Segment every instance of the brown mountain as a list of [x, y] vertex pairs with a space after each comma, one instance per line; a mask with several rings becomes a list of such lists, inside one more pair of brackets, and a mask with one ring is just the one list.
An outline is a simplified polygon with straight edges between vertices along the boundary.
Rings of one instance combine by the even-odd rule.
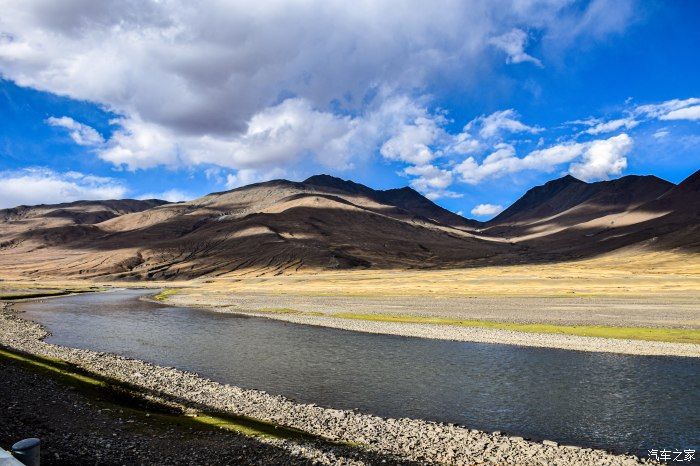
[[0, 210], [0, 267], [25, 276], [79, 276], [123, 279], [136, 278], [185, 278], [220, 275], [236, 271], [255, 273], [284, 273], [304, 269], [459, 267], [563, 260], [597, 255], [620, 248], [639, 247], [700, 251], [698, 228], [698, 173], [677, 186], [654, 177], [631, 176], [599, 183], [587, 183], [568, 176], [532, 189], [493, 221], [484, 224], [463, 218], [444, 209], [409, 188], [382, 191], [326, 175], [314, 176], [302, 182], [275, 180], [211, 194], [188, 202], [169, 204], [158, 201], [104, 201]]
[[5, 209], [0, 209], [0, 250], [5, 249], [10, 245], [16, 244], [24, 238], [35, 237], [44, 245], [64, 242], [71, 238], [85, 236], [86, 232], [92, 229], [92, 225], [126, 214], [143, 211], [168, 202], [154, 199], [146, 200], [123, 199], [125, 200], [80, 201], [68, 203], [54, 204], [45, 204], [33, 206], [21, 206]]
[[628, 210], [655, 199], [672, 189], [675, 185], [658, 177], [629, 175], [615, 180], [587, 183], [568, 175], [531, 189], [507, 209], [490, 221], [488, 225], [523, 225], [540, 223], [556, 219], [557, 222], [571, 224], [575, 221], [588, 220], [607, 214]]
[[654, 176], [626, 176], [615, 180], [587, 183], [570, 176], [551, 181], [542, 186], [533, 188], [500, 215], [489, 222], [481, 231], [485, 234], [506, 238], [515, 243], [525, 246], [547, 260], [587, 257], [626, 247], [643, 247], [669, 249], [677, 248], [699, 250], [694, 235], [698, 228], [697, 204], [700, 200], [697, 185], [698, 172], [677, 186]]
[[488, 263], [503, 255], [514, 257], [519, 248], [497, 238], [479, 238], [467, 231], [442, 223], [443, 219], [455, 223], [468, 224], [467, 220], [446, 211], [412, 190], [375, 191], [362, 185], [321, 175], [301, 183], [279, 180], [255, 184], [225, 192], [215, 193], [184, 203], [161, 205], [138, 212], [128, 213], [91, 225], [78, 224], [41, 227], [7, 236], [6, 224], [0, 224], [0, 234], [6, 245], [0, 264], [14, 268], [26, 275], [78, 275], [89, 276], [169, 278], [219, 274], [245, 269], [278, 273], [308, 268], [400, 267], [429, 267], [462, 266], [474, 263]]
[[122, 200], [85, 201], [56, 204], [44, 204], [33, 206], [27, 206], [23, 205], [6, 209], [0, 209], [0, 222], [5, 223], [9, 222], [36, 221], [51, 218], [61, 223], [86, 224], [93, 224], [128, 213], [137, 212], [168, 203], [164, 201], [155, 199], [143, 200], [124, 199]]
[[336, 189], [342, 192], [362, 194], [383, 204], [392, 205], [409, 212], [413, 215], [421, 216], [432, 221], [446, 225], [463, 228], [472, 228], [478, 226], [481, 222], [465, 218], [439, 206], [409, 187], [385, 190], [374, 190], [368, 187], [348, 180], [344, 180], [328, 175], [316, 175], [305, 180], [304, 184]]

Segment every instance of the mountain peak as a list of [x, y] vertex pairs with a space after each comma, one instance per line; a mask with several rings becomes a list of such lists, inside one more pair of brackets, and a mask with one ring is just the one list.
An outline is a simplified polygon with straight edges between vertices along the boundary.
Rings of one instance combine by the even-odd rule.
[[[576, 184], [587, 184], [586, 182], [579, 179], [569, 174], [564, 176], [547, 182], [543, 186], [559, 185]], [[537, 188], [532, 188], [535, 189]]]
[[468, 220], [439, 206], [409, 186], [384, 190], [375, 190], [364, 185], [325, 174], [320, 174], [309, 177], [302, 184], [320, 187], [331, 188], [353, 194], [362, 194], [382, 203], [394, 206], [420, 216], [452, 226], [473, 226], [479, 222]]
[[304, 180], [302, 184], [331, 188], [340, 190], [351, 193], [365, 193], [374, 192], [374, 190], [364, 185], [357, 183], [350, 180], [346, 180], [326, 174], [320, 174], [318, 175], [314, 175]]
[[697, 191], [700, 191], [700, 170], [698, 170], [692, 174], [685, 179], [678, 185], [681, 189]]
[[316, 184], [337, 183], [341, 183], [345, 181], [340, 178], [326, 174], [318, 174], [309, 177], [303, 181], [303, 183], [312, 184]]

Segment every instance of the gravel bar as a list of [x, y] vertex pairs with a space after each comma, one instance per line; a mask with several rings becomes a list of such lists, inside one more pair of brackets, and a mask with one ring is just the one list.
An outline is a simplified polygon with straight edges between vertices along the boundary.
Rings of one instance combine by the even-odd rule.
[[[278, 313], [243, 312], [235, 310], [228, 312], [237, 313], [258, 317], [271, 318], [294, 323], [335, 328], [368, 333], [398, 335], [403, 336], [443, 340], [488, 343], [594, 352], [604, 352], [634, 355], [689, 357], [700, 358], [700, 345], [692, 344], [637, 340], [590, 337], [571, 335], [521, 332], [508, 330], [429, 324], [388, 322], [320, 316], [312, 316]], [[225, 309], [213, 309], [222, 312], [227, 312]]]
[[[317, 312], [324, 309], [339, 309], [371, 315], [387, 306], [385, 299], [334, 299], [323, 297], [308, 298], [303, 296], [303, 301], [313, 301], [316, 307], [300, 305], [300, 297], [269, 295], [233, 294], [222, 297], [192, 295], [186, 292], [169, 296], [163, 304], [207, 309], [215, 312], [234, 313], [275, 319], [295, 323], [370, 333], [458, 341], [515, 345], [522, 346], [636, 355], [690, 357], [700, 358], [700, 344], [590, 337], [550, 333], [523, 332], [500, 329], [419, 323], [391, 322], [334, 317], [333, 312]], [[543, 299], [526, 300], [519, 298], [503, 300], [487, 300], [493, 314], [502, 316], [511, 322], [514, 309], [551, 306], [551, 300]], [[463, 318], [467, 320], [483, 318], [477, 315], [461, 313], [453, 309], [444, 315], [438, 314], [433, 308], [427, 308], [425, 300], [412, 304], [418, 311], [402, 312], [414, 316]], [[270, 312], [259, 311], [267, 308], [283, 308], [300, 309], [300, 313]], [[407, 302], [419, 298], [397, 298], [393, 300], [402, 311], [408, 307]], [[506, 313], [493, 311], [501, 301], [510, 310]], [[571, 323], [567, 321], [562, 324], [571, 325], [591, 324], [600, 325], [599, 321]], [[464, 305], [464, 300], [446, 300], [453, 306]], [[309, 315], [314, 312], [321, 315]]]

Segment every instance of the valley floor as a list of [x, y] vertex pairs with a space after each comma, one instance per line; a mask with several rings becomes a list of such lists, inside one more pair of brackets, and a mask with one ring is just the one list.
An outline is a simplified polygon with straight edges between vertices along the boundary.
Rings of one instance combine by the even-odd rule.
[[245, 313], [294, 322], [368, 332], [435, 338], [632, 354], [669, 355], [700, 357], [700, 257], [691, 255], [645, 253], [634, 256], [616, 255], [593, 260], [557, 264], [428, 271], [379, 271], [325, 272], [277, 276], [241, 274], [214, 279], [171, 284], [158, 298], [169, 304], [209, 308], [221, 312]]
[[[588, 260], [564, 263], [450, 270], [380, 270], [307, 272], [285, 275], [272, 275], [263, 270], [248, 271], [219, 277], [177, 282], [100, 283], [99, 286], [146, 286], [164, 289], [157, 299], [173, 305], [209, 308], [220, 312], [246, 313], [295, 322], [369, 332], [436, 338], [619, 353], [700, 357], [700, 255], [659, 252], [628, 251]], [[60, 292], [66, 288], [86, 288], [98, 284], [85, 281], [14, 281], [9, 277], [0, 284], [0, 296]]]

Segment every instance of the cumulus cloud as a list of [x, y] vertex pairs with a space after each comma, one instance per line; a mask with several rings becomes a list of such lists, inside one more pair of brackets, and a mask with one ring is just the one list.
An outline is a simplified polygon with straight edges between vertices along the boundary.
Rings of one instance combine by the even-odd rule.
[[591, 135], [595, 135], [617, 131], [623, 128], [628, 130], [640, 125], [639, 121], [631, 117], [616, 119], [612, 120], [599, 122], [583, 132]]
[[493, 216], [503, 211], [504, 210], [503, 206], [499, 205], [489, 204], [480, 204], [471, 209], [471, 214], [477, 216], [482, 217], [489, 216]]
[[526, 32], [521, 29], [516, 28], [508, 32], [490, 39], [488, 42], [507, 54], [506, 63], [516, 63], [530, 62], [540, 67], [543, 66], [541, 61], [525, 52], [525, 46], [528, 40], [528, 36]]
[[6, 208], [21, 205], [32, 205], [46, 203], [51, 204], [81, 200], [114, 199], [123, 198], [127, 192], [127, 188], [119, 182], [110, 178], [89, 175], [73, 171], [62, 173], [43, 168], [28, 168], [21, 170], [0, 172], [0, 208]]
[[422, 193], [431, 200], [435, 200], [446, 197], [451, 198], [459, 198], [463, 195], [446, 189], [453, 183], [453, 173], [449, 170], [442, 169], [432, 165], [421, 165], [409, 167], [404, 170], [405, 174], [416, 177], [411, 182], [411, 186]]
[[666, 114], [660, 117], [660, 119], [665, 120], [700, 120], [700, 105], [691, 106], [670, 111]]
[[598, 140], [591, 143], [584, 153], [581, 161], [573, 164], [569, 167], [569, 172], [574, 176], [585, 181], [607, 179], [612, 175], [620, 175], [627, 166], [627, 162], [626, 155], [631, 151], [633, 144], [633, 140], [625, 133], [605, 140]]
[[50, 126], [61, 127], [67, 129], [71, 138], [76, 144], [84, 146], [96, 146], [104, 143], [104, 138], [93, 128], [85, 124], [78, 122], [71, 118], [66, 116], [60, 117], [49, 117], [46, 121]]
[[[666, 119], [686, 119], [684, 118], [674, 118], [679, 113], [688, 112], [688, 109], [700, 104], [700, 98], [689, 98], [685, 99], [674, 99], [654, 104], [649, 104], [637, 106], [633, 111], [633, 115], [641, 115], [649, 118]], [[693, 110], [689, 110], [689, 114], [692, 115]]]
[[[98, 104], [119, 116], [112, 137], [104, 144], [84, 127], [67, 127], [78, 144], [99, 144], [98, 155], [108, 162], [135, 170], [162, 165], [216, 165], [233, 169], [269, 169], [273, 164], [288, 167], [308, 159], [341, 169], [352, 167], [366, 150], [384, 147], [385, 157], [419, 166], [432, 158], [442, 135], [434, 124], [420, 115], [391, 111], [388, 101], [404, 95], [414, 107], [429, 108], [420, 96], [433, 94], [430, 83], [446, 79], [459, 79], [461, 85], [475, 85], [481, 75], [488, 76], [488, 48], [501, 47], [512, 61], [539, 62], [524, 52], [527, 37], [520, 28], [538, 31], [538, 38], [561, 34], [560, 25], [566, 21], [568, 30], [597, 39], [618, 31], [625, 18], [616, 22], [593, 20], [600, 0], [580, 9], [570, 9], [567, 1], [523, 2], [512, 0], [445, 0], [407, 5], [399, 1], [361, 4], [335, 1], [249, 3], [207, 0], [194, 4], [180, 0], [144, 1], [93, 1], [5, 0], [0, 21], [0, 74], [19, 85]], [[466, 139], [453, 147], [463, 153], [475, 150], [474, 140]], [[487, 73], [474, 74], [476, 67]]]
[[501, 110], [488, 115], [482, 115], [469, 123], [467, 128], [476, 126], [480, 126], [479, 135], [483, 138], [491, 138], [499, 135], [503, 133], [516, 133], [523, 132], [536, 133], [542, 131], [542, 128], [527, 125], [521, 122], [517, 113], [514, 109]]
[[596, 179], [606, 179], [611, 175], [620, 174], [626, 166], [626, 156], [632, 149], [632, 138], [625, 133], [603, 140], [598, 140], [582, 143], [569, 142], [560, 144], [547, 148], [533, 151], [521, 158], [517, 157], [515, 149], [511, 144], [500, 144], [494, 152], [490, 154], [480, 163], [473, 157], [469, 157], [455, 167], [455, 171], [460, 175], [460, 179], [469, 184], [477, 184], [486, 179], [495, 178], [527, 170], [534, 170], [544, 172], [551, 172], [563, 164], [570, 163], [569, 171], [575, 176], [588, 181]]
[[425, 164], [431, 161], [435, 157], [435, 153], [431, 150], [431, 146], [443, 135], [443, 130], [439, 125], [441, 121], [434, 118], [420, 117], [410, 123], [404, 124], [397, 130], [393, 136], [382, 145], [380, 152], [385, 158], [392, 160], [399, 160], [413, 164]]

